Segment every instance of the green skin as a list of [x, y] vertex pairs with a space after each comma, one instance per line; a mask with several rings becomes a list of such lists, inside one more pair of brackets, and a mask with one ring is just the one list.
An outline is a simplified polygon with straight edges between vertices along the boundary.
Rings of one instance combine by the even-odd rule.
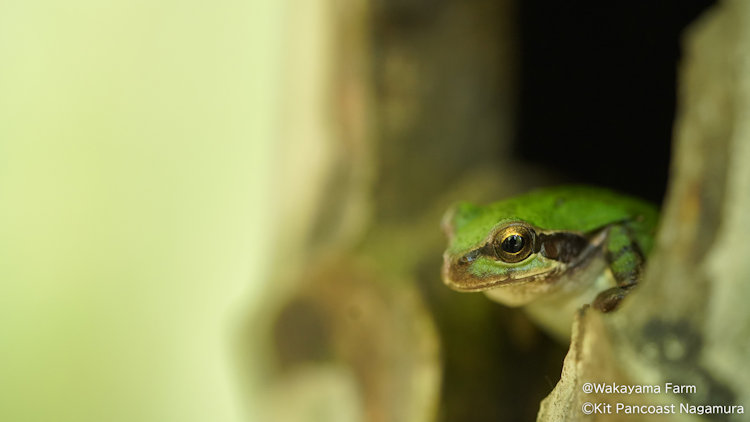
[[[443, 225], [450, 243], [444, 254], [443, 279], [448, 286], [458, 291], [483, 291], [493, 299], [511, 306], [536, 304], [537, 320], [550, 320], [561, 337], [568, 333], [563, 328], [573, 316], [560, 315], [589, 303], [603, 312], [614, 310], [626, 294], [640, 279], [645, 258], [651, 250], [659, 212], [652, 204], [603, 189], [579, 186], [566, 186], [539, 190], [485, 206], [462, 203], [447, 212]], [[523, 237], [523, 250], [517, 253], [502, 242], [510, 234]]]

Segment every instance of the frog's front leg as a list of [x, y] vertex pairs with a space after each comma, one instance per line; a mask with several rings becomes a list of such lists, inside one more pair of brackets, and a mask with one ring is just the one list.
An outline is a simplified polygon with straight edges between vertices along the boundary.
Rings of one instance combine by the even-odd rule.
[[640, 280], [645, 259], [627, 223], [610, 226], [605, 246], [605, 259], [616, 282], [617, 286], [601, 292], [592, 303], [593, 307], [603, 312], [609, 312], [617, 308], [627, 294]]

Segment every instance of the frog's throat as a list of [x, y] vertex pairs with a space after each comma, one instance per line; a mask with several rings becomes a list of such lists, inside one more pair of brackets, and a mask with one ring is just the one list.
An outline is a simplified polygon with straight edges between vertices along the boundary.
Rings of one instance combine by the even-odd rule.
[[[564, 260], [557, 260], [561, 257], [558, 252], [545, 251], [545, 243], [543, 243], [541, 251], [532, 255], [534, 258], [542, 260], [546, 263], [535, 270], [528, 270], [521, 273], [510, 272], [502, 274], [489, 274], [481, 276], [471, 273], [469, 266], [464, 263], [459, 262], [460, 258], [452, 257], [446, 252], [444, 258], [442, 272], [444, 283], [449, 287], [455, 290], [465, 292], [475, 292], [504, 287], [520, 287], [525, 284], [533, 283], [538, 285], [543, 284], [554, 284], [563, 274], [584, 267], [600, 252], [608, 230], [602, 230], [593, 234], [574, 256], [566, 256]], [[548, 233], [544, 235], [553, 242], [557, 242], [555, 238], [560, 234]], [[550, 249], [554, 243], [546, 243]]]

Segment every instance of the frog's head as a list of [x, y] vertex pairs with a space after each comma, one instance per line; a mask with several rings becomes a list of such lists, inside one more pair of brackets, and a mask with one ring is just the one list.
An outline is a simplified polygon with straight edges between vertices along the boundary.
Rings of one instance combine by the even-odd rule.
[[452, 208], [443, 218], [443, 228], [449, 240], [449, 245], [444, 254], [442, 273], [445, 284], [458, 291], [484, 291], [493, 289], [493, 296], [503, 296], [501, 301], [512, 306], [521, 306], [553, 288], [560, 275], [581, 257], [589, 242], [584, 236], [575, 233], [543, 231], [528, 221], [516, 216], [499, 215], [491, 209], [463, 203]]

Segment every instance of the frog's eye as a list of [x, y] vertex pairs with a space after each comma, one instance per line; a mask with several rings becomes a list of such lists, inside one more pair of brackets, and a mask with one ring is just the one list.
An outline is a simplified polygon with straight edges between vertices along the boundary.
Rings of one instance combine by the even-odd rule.
[[503, 240], [501, 244], [501, 248], [504, 252], [508, 253], [513, 254], [520, 252], [523, 248], [525, 242], [523, 236], [514, 233], [509, 235]]
[[514, 263], [519, 262], [525, 259], [532, 253], [535, 242], [535, 234], [533, 228], [521, 223], [511, 223], [498, 231], [492, 244], [496, 257], [507, 263]]

